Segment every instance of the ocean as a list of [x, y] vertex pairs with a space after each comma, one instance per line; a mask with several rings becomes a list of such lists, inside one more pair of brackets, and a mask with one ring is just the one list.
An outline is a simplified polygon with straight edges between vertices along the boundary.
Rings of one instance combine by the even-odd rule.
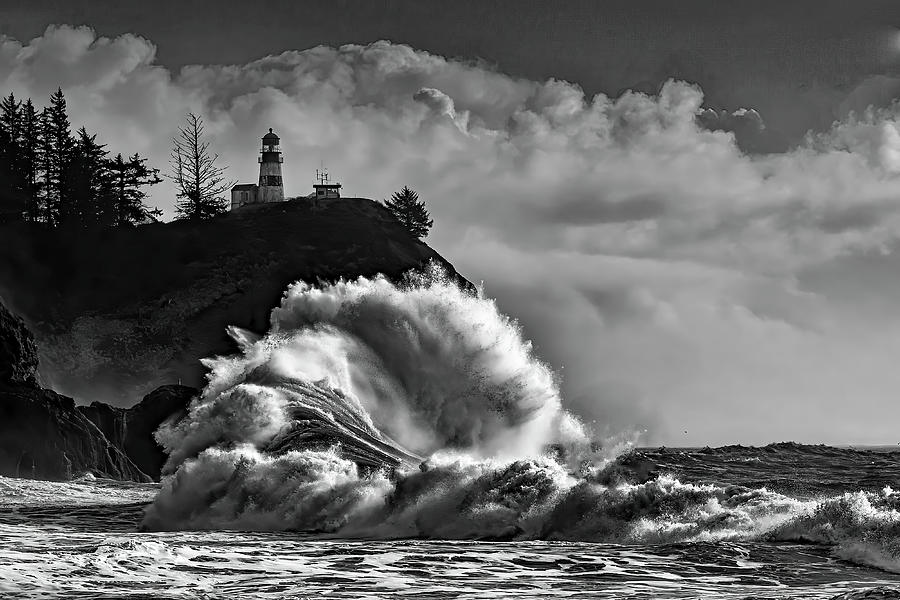
[[[900, 452], [892, 449], [849, 449], [781, 444], [761, 448], [677, 449], [636, 450], [617, 462], [619, 475], [638, 470], [650, 485], [624, 502], [605, 502], [589, 534], [596, 540], [548, 539], [464, 540], [347, 538], [294, 531], [257, 532], [220, 530], [154, 532], [138, 531], [146, 507], [159, 491], [159, 486], [85, 478], [67, 483], [0, 478], [0, 598], [180, 598], [189, 599], [275, 598], [645, 598], [823, 599], [900, 598], [900, 558], [896, 554], [900, 532], [900, 495], [889, 488], [900, 479]], [[597, 528], [596, 521], [606, 519], [607, 527]]]
[[519, 325], [482, 294], [462, 290], [434, 269], [398, 285], [380, 277], [313, 286], [301, 282], [288, 289], [266, 335], [231, 329], [239, 354], [205, 360], [209, 382], [182, 419], [165, 423], [155, 436], [168, 455], [161, 484], [114, 482], [85, 473], [66, 483], [0, 478], [0, 598], [551, 598], [844, 598], [900, 598], [900, 448], [837, 448], [784, 443], [761, 447], [639, 449], [630, 432], [603, 435], [566, 410], [557, 375], [535, 356]]

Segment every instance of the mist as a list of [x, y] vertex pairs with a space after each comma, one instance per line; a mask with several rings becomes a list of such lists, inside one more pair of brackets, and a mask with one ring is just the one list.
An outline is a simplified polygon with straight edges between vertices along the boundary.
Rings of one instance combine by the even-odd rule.
[[[538, 354], [559, 375], [563, 406], [599, 429], [642, 431], [645, 444], [694, 445], [790, 440], [839, 444], [894, 443], [900, 375], [894, 366], [899, 345], [895, 251], [900, 231], [900, 107], [871, 107], [869, 100], [892, 94], [894, 79], [871, 80], [847, 102], [847, 116], [784, 153], [750, 154], [746, 137], [765, 128], [767, 116], [749, 107], [725, 114], [707, 112], [702, 88], [690, 82], [662, 79], [657, 94], [586, 95], [577, 84], [551, 79], [539, 82], [512, 76], [481, 62], [447, 58], [392, 42], [298, 49], [236, 65], [190, 65], [173, 72], [156, 63], [154, 43], [135, 34], [103, 39], [88, 27], [53, 26], [31, 41], [0, 40], [1, 88], [41, 104], [58, 85], [66, 92], [72, 121], [94, 131], [111, 152], [138, 151], [154, 166], [166, 169], [172, 136], [188, 110], [203, 115], [214, 150], [237, 181], [254, 181], [259, 137], [272, 126], [282, 139], [286, 197], [309, 193], [316, 168], [325, 163], [348, 195], [380, 199], [408, 184], [426, 201], [436, 224], [427, 241], [519, 323]], [[151, 202], [173, 217], [174, 189], [163, 183], [152, 190]]]

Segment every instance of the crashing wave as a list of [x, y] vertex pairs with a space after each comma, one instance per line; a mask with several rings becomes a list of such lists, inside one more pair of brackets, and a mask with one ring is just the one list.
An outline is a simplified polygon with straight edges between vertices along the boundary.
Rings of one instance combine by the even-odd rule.
[[[621, 448], [598, 449], [579, 422], [564, 410], [551, 369], [536, 359], [515, 322], [499, 313], [493, 301], [462, 290], [434, 269], [398, 285], [378, 277], [315, 287], [301, 282], [291, 287], [272, 314], [270, 332], [262, 337], [238, 330], [230, 331], [241, 347], [241, 355], [207, 360], [210, 381], [182, 421], [164, 426], [156, 435], [169, 454], [161, 490], [142, 522], [149, 529], [295, 530], [346, 537], [473, 539], [551, 539], [627, 543], [664, 543], [733, 540], [767, 540], [832, 544], [840, 557], [894, 570], [900, 563], [900, 498], [890, 489], [803, 500], [763, 488], [684, 483], [626, 456], [614, 461]], [[792, 445], [778, 450], [821, 453], [830, 450]]]
[[[236, 329], [230, 332], [241, 348], [241, 355], [207, 360], [210, 381], [183, 421], [162, 427], [156, 437], [169, 454], [163, 490], [145, 520], [145, 526], [156, 528], [220, 526], [265, 527], [241, 516], [261, 506], [271, 507], [287, 478], [306, 491], [324, 491], [343, 484], [384, 502], [398, 477], [431, 470], [435, 461], [457, 461], [481, 470], [523, 459], [542, 461], [549, 449], [572, 464], [594, 460], [596, 454], [580, 422], [563, 410], [554, 373], [534, 356], [517, 323], [501, 314], [493, 301], [461, 289], [435, 267], [398, 285], [382, 277], [344, 281], [318, 288], [301, 282], [291, 287], [272, 314], [270, 332], [262, 338]], [[276, 521], [279, 527], [330, 530], [334, 523], [350, 523], [351, 515], [330, 514], [321, 524], [306, 514]], [[201, 495], [200, 506], [182, 499]], [[219, 509], [231, 505], [231, 518]], [[177, 507], [190, 504], [188, 512]]]

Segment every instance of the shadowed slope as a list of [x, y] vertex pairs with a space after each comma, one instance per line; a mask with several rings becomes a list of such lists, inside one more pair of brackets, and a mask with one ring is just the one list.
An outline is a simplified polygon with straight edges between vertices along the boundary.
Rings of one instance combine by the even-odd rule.
[[225, 331], [228, 324], [259, 332], [267, 330], [270, 311], [278, 303], [287, 285], [297, 280], [314, 281], [383, 274], [392, 279], [433, 260], [458, 277], [452, 266], [430, 248], [407, 233], [380, 204], [367, 199], [345, 198], [327, 202], [303, 200], [247, 208], [202, 223], [176, 222], [113, 230], [45, 230], [20, 224], [4, 226], [0, 233], [7, 241], [0, 250], [0, 289], [30, 325], [40, 347], [41, 375], [56, 389], [87, 401], [101, 400], [127, 406], [158, 386], [178, 382], [199, 387], [204, 370], [198, 359], [235, 350]]
[[67, 479], [84, 471], [111, 478], [141, 481], [149, 480], [120, 448], [111, 443], [97, 427], [76, 408], [73, 400], [38, 386], [34, 377], [37, 364], [33, 338], [18, 318], [12, 315], [0, 304], [0, 377], [0, 475], [47, 479]]

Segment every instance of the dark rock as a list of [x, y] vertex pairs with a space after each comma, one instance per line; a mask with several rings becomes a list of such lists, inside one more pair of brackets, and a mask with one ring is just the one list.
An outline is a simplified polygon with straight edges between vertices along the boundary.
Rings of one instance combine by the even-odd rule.
[[80, 473], [89, 472], [99, 476], [125, 480], [144, 481], [150, 480], [120, 449], [110, 442], [98, 428], [77, 409], [72, 399], [38, 387], [34, 377], [38, 359], [34, 340], [22, 321], [0, 304], [0, 475], [46, 479], [68, 479]]
[[[332, 202], [296, 201], [266, 205], [223, 215], [209, 221], [158, 223], [131, 229], [50, 228], [22, 223], [0, 224], [0, 292], [12, 300], [34, 335], [33, 339], [21, 320], [0, 307], [0, 474], [57, 479], [84, 471], [119, 479], [157, 478], [166, 457], [152, 435], [165, 420], [181, 416], [197, 389], [167, 384], [177, 381], [200, 387], [206, 371], [199, 359], [236, 350], [225, 330], [230, 324], [259, 334], [268, 330], [270, 312], [279, 302], [287, 286], [296, 281], [330, 281], [382, 274], [394, 281], [434, 261], [465, 288], [474, 289], [444, 258], [405, 230], [381, 204], [362, 198], [344, 198]], [[76, 408], [72, 399], [38, 387], [35, 377], [39, 356], [42, 379], [61, 391], [88, 401], [107, 400], [125, 407], [144, 396], [131, 410], [99, 403]]]
[[0, 302], [0, 383], [36, 385], [35, 375], [38, 364], [38, 352], [33, 337], [21, 319], [9, 312], [4, 305]]
[[46, 479], [68, 479], [86, 471], [98, 476], [130, 481], [150, 481], [148, 477], [118, 448], [109, 442], [100, 430], [76, 408], [72, 399], [32, 385], [1, 385], [0, 390], [0, 474], [7, 476]]
[[120, 449], [124, 449], [127, 427], [126, 426], [128, 408], [115, 407], [99, 402], [94, 402], [87, 406], [78, 406], [77, 410], [95, 425], [111, 443]]
[[144, 473], [158, 481], [161, 470], [167, 456], [156, 442], [153, 435], [160, 425], [169, 420], [177, 420], [183, 417], [192, 398], [199, 393], [198, 389], [180, 385], [169, 385], [158, 388], [144, 397], [141, 402], [129, 409], [114, 407], [96, 401], [89, 406], [82, 406], [77, 409], [100, 429], [108, 440], [124, 452], [127, 457]]
[[365, 199], [343, 198], [327, 202], [300, 200], [251, 207], [199, 223], [183, 221], [113, 229], [52, 229], [26, 224], [0, 225], [0, 292], [16, 298], [16, 306], [34, 334], [40, 350], [41, 375], [59, 391], [87, 401], [100, 400], [127, 407], [161, 385], [177, 382], [202, 387], [206, 371], [198, 359], [236, 350], [225, 329], [229, 324], [261, 334], [268, 329], [270, 312], [278, 304], [287, 286], [298, 280], [316, 282], [382, 274], [398, 282], [406, 272], [436, 261], [464, 286], [472, 286], [429, 246], [411, 236], [380, 203]]

